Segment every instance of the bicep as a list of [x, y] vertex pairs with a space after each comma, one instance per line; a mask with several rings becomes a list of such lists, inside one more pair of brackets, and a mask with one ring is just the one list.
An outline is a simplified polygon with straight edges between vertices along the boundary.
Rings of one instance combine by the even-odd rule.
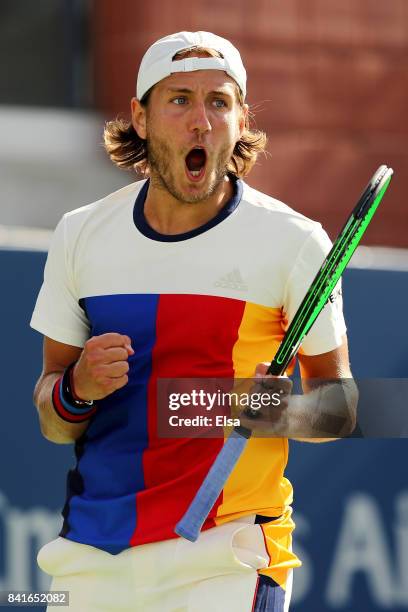
[[43, 371], [42, 376], [45, 376], [50, 373], [55, 372], [62, 372], [73, 362], [79, 359], [83, 348], [62, 343], [45, 336], [43, 344]]
[[299, 366], [302, 379], [307, 385], [307, 379], [325, 379], [348, 378], [352, 377], [349, 360], [347, 337], [348, 336], [344, 335], [340, 346], [331, 351], [317, 355], [310, 356], [298, 353]]

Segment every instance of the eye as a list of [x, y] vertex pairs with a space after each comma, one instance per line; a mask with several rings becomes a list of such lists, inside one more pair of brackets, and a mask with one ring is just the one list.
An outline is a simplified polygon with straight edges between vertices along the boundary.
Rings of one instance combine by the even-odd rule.
[[217, 108], [222, 108], [227, 107], [227, 103], [222, 99], [216, 99], [215, 98], [214, 103]]
[[184, 96], [177, 96], [177, 97], [172, 99], [171, 101], [176, 104], [179, 105], [183, 105], [187, 102], [187, 98]]

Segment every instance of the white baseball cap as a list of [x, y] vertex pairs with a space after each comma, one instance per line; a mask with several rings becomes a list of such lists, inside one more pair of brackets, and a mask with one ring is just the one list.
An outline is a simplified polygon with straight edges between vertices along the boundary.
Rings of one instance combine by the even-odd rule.
[[[182, 31], [165, 37], [158, 40], [149, 47], [142, 59], [138, 74], [136, 96], [140, 100], [151, 87], [174, 72], [188, 72], [198, 70], [216, 69], [224, 71], [235, 80], [240, 88], [244, 98], [246, 94], [246, 72], [239, 51], [227, 40], [212, 33], [203, 31], [193, 32]], [[174, 56], [180, 51], [187, 49], [194, 46], [206, 47], [219, 52], [223, 57], [208, 57], [202, 58], [192, 57], [173, 61]]]

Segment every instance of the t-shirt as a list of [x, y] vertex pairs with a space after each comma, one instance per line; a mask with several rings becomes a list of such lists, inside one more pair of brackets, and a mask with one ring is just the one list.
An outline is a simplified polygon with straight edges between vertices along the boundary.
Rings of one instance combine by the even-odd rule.
[[[75, 541], [91, 545], [115, 554], [128, 547], [176, 537], [173, 528], [185, 512], [223, 444], [224, 438], [161, 438], [158, 432], [157, 384], [160, 379], [187, 378], [244, 378], [253, 376], [256, 363], [271, 360], [287, 327], [332, 244], [320, 225], [239, 180], [234, 181], [234, 196], [216, 217], [198, 229], [174, 236], [158, 234], [147, 224], [143, 212], [149, 181], [138, 181], [94, 203], [65, 214], [55, 231], [47, 260], [44, 277], [31, 322], [33, 328], [61, 343], [82, 347], [89, 337], [115, 331], [130, 336], [135, 354], [129, 358], [129, 384], [98, 402], [98, 408], [83, 436], [75, 444], [77, 464], [69, 473], [62, 535]], [[299, 564], [290, 548], [292, 487], [283, 474], [288, 459], [288, 441], [284, 438], [251, 438], [205, 523], [203, 529], [246, 515], [271, 516], [271, 522], [263, 525], [271, 561], [271, 577], [276, 577], [276, 569]], [[308, 355], [322, 354], [340, 346], [345, 329], [340, 294], [334, 302], [329, 301], [304, 340], [300, 351]]]

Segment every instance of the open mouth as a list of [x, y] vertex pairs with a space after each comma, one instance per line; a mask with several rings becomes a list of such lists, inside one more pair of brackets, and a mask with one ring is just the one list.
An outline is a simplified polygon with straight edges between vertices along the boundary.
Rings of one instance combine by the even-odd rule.
[[194, 181], [198, 181], [204, 176], [206, 163], [206, 152], [203, 148], [196, 147], [188, 152], [185, 160], [186, 168], [186, 172], [189, 178]]

